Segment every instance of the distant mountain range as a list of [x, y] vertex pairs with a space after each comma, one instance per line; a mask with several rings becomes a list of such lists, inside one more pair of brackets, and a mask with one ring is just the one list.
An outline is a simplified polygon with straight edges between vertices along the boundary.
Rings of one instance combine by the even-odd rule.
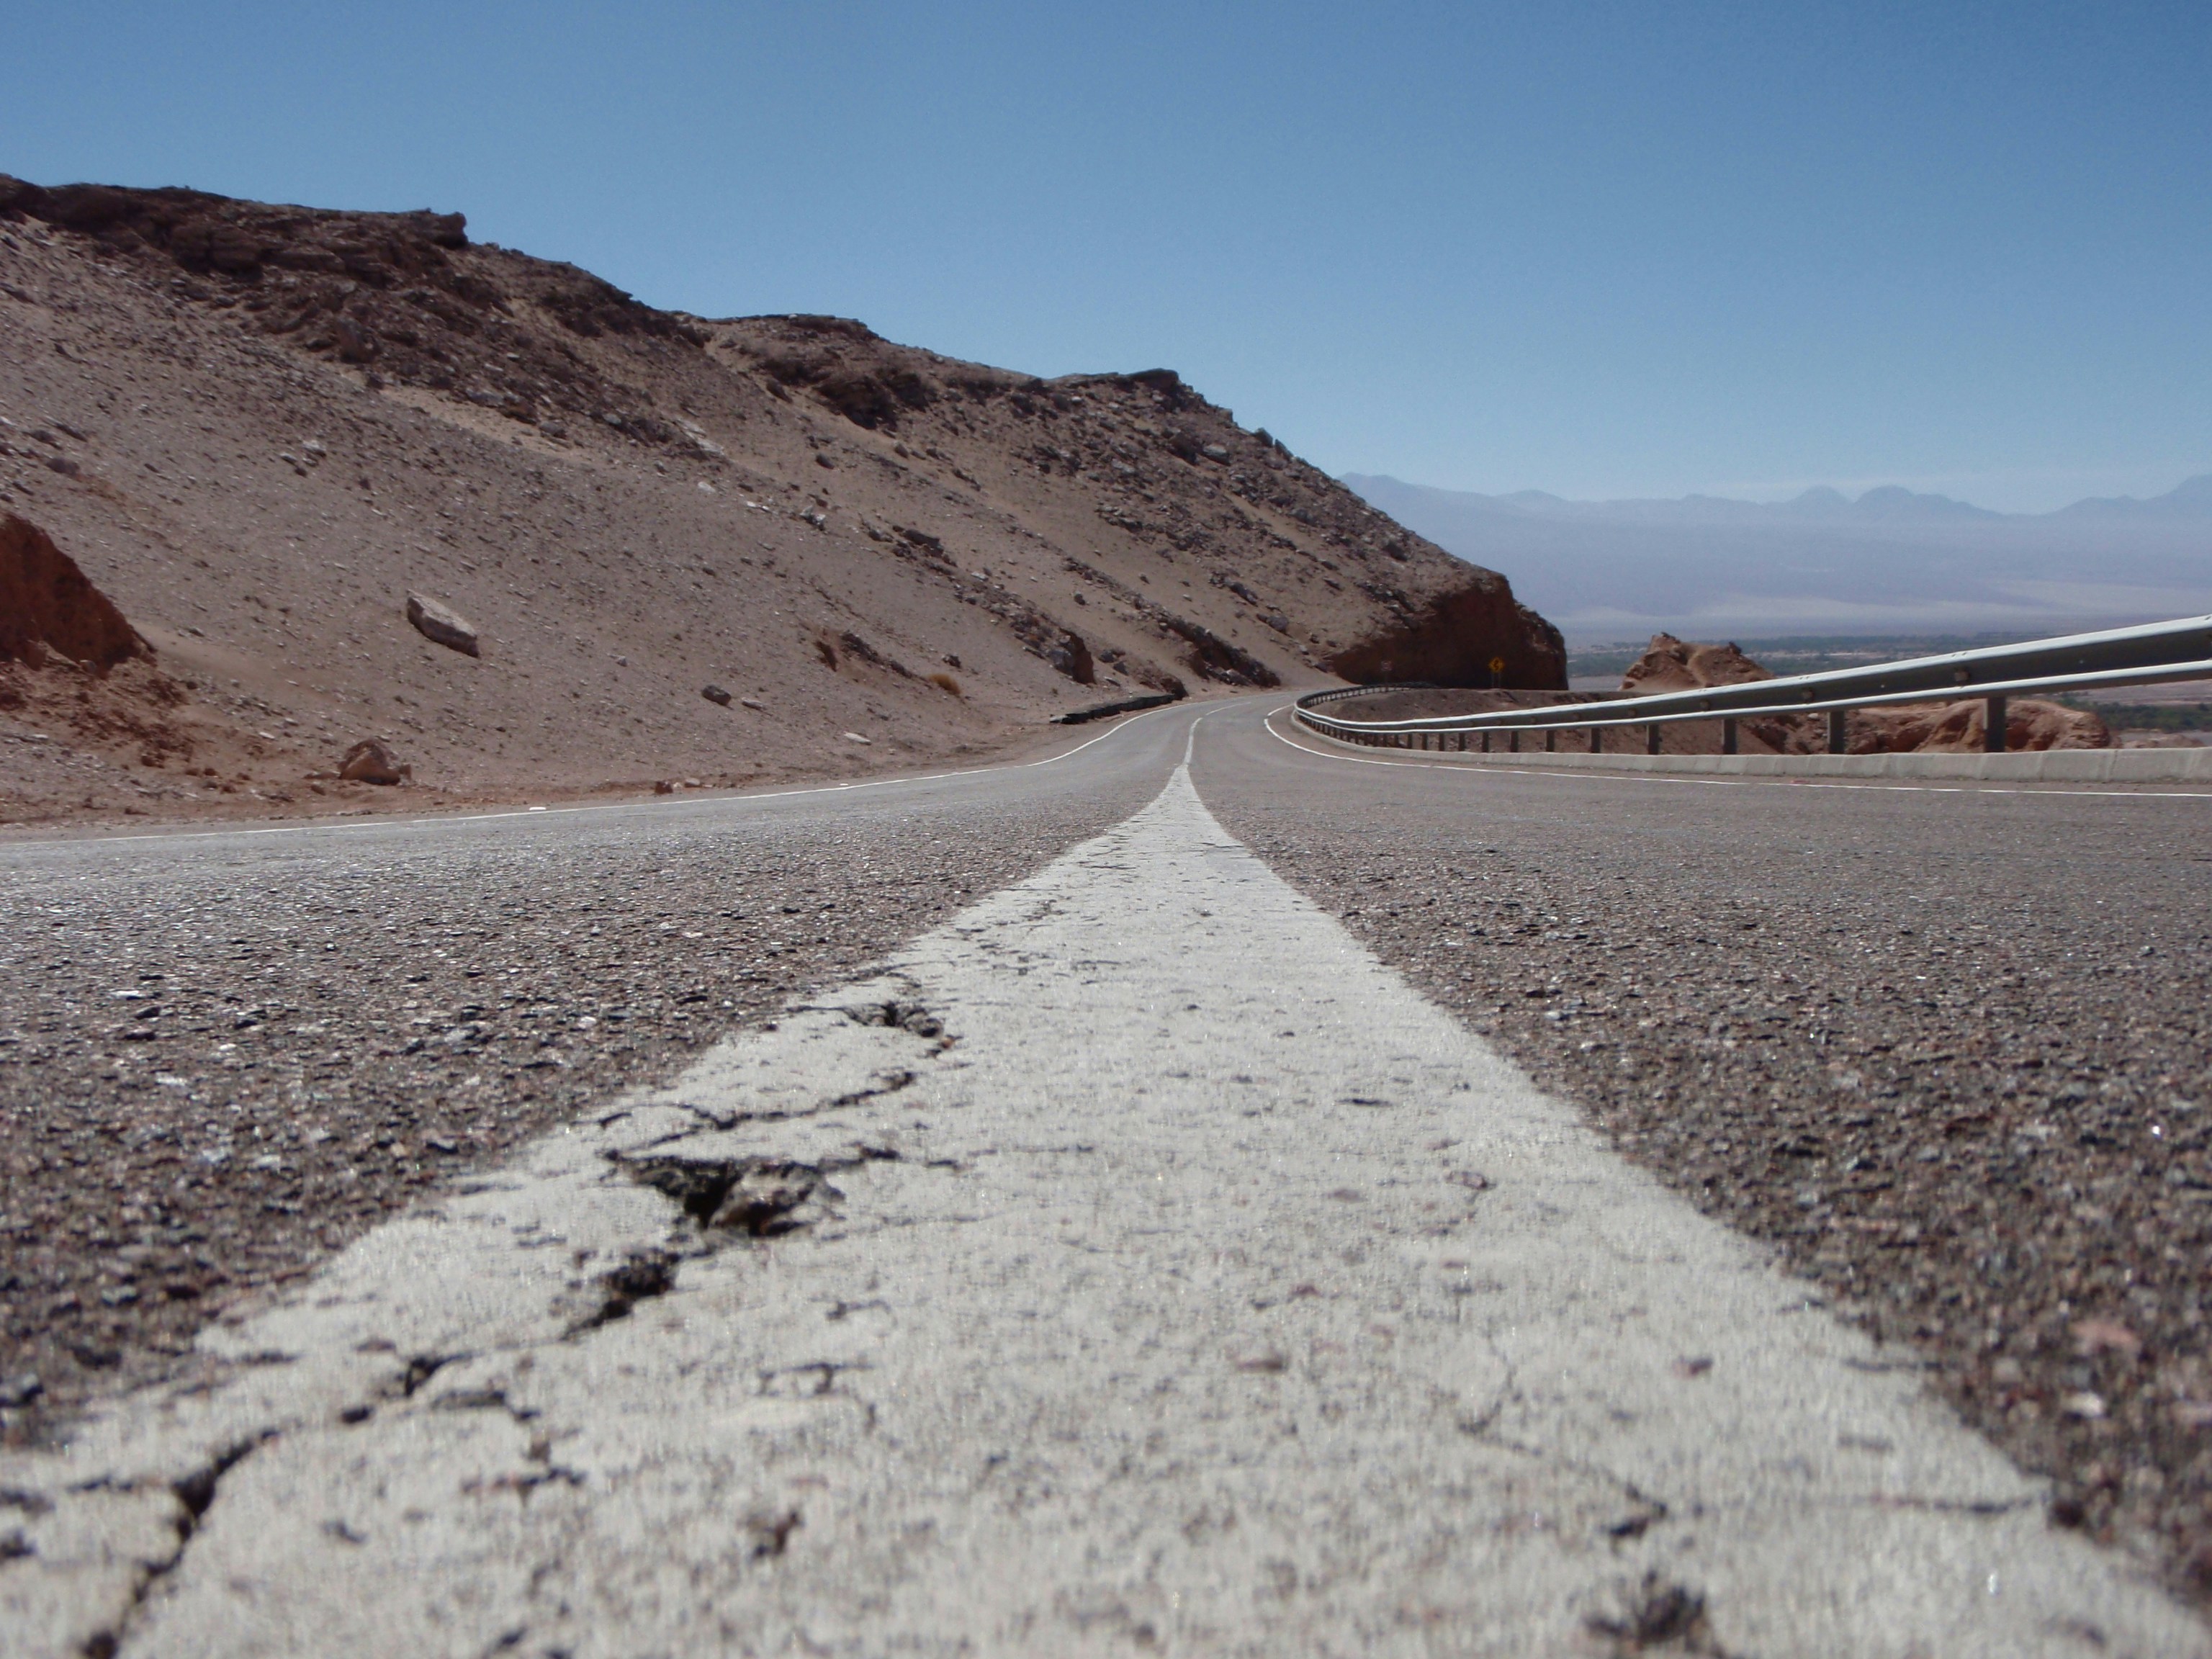
[[1662, 629], [1688, 637], [2069, 629], [2212, 612], [2212, 472], [2154, 498], [2092, 497], [2046, 514], [2003, 514], [1945, 496], [1885, 486], [1853, 497], [1822, 486], [1774, 504], [1699, 495], [1669, 500], [1576, 501], [1534, 490], [1498, 495], [1432, 489], [1383, 476], [1347, 475], [1342, 481], [1376, 507], [1455, 554], [1510, 576], [1516, 593], [1580, 643], [1632, 638]]

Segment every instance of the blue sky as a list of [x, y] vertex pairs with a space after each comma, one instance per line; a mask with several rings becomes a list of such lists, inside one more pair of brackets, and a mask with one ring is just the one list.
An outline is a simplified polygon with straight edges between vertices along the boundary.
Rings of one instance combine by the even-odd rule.
[[461, 209], [477, 236], [587, 266], [653, 302], [710, 314], [806, 309], [857, 316], [893, 338], [1037, 373], [1166, 365], [1322, 465], [1457, 488], [1589, 496], [1905, 483], [2025, 510], [2101, 492], [2154, 493], [2212, 465], [2212, 14], [2208, 5], [1322, 5], [460, 4], [119, 5], [8, 6], [9, 96], [0, 102], [0, 169], [38, 180], [170, 184], [328, 206]]

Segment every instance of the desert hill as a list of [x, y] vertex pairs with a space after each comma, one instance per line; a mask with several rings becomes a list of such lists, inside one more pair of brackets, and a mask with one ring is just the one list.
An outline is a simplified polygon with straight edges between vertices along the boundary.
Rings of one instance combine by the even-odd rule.
[[[858, 772], [1000, 746], [1058, 713], [1144, 690], [1324, 684], [1334, 676], [1474, 682], [1502, 654], [1509, 685], [1564, 685], [1559, 635], [1487, 573], [1414, 536], [1165, 371], [1039, 379], [892, 344], [848, 319], [798, 316], [715, 320], [653, 310], [583, 270], [469, 240], [459, 215], [342, 213], [235, 201], [187, 191], [36, 186], [0, 176], [0, 509], [52, 539], [153, 648], [133, 688], [64, 659], [0, 665], [0, 814], [246, 810], [374, 793], [326, 777], [357, 740], [378, 739], [427, 792], [494, 798]], [[437, 645], [408, 621], [410, 595], [457, 613], [477, 631], [477, 655]], [[102, 706], [139, 696], [156, 740]]]

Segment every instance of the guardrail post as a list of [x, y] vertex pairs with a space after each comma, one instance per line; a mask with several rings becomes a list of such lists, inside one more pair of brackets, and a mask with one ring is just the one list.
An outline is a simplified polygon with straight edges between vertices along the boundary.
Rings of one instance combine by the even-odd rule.
[[1662, 727], [1657, 722], [1646, 725], [1646, 754], [1656, 756], [1662, 752]]
[[1509, 730], [1509, 752], [1518, 753], [1520, 750], [1520, 732], [1518, 728]]
[[1838, 755], [1848, 753], [1847, 711], [1841, 708], [1830, 710], [1828, 717], [1827, 752]]
[[1597, 754], [1603, 752], [1603, 737], [1604, 728], [1594, 726], [1589, 730], [1589, 753]]
[[1557, 742], [1557, 728], [1548, 727], [1546, 730], [1546, 738], [1545, 752], [1549, 753], [1556, 752]]
[[1738, 744], [1738, 722], [1733, 717], [1723, 720], [1723, 754], [1734, 755], [1739, 752]]
[[1985, 752], [2004, 753], [2007, 747], [2007, 699], [2002, 696], [1994, 696], [1986, 699], [1985, 724]]

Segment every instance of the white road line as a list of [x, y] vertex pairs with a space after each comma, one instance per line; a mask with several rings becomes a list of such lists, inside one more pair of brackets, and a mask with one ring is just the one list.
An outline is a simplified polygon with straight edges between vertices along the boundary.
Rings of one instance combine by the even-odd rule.
[[215, 1388], [137, 1397], [97, 1415], [60, 1454], [0, 1453], [29, 1553], [0, 1565], [0, 1627], [11, 1656], [93, 1650], [118, 1629], [125, 1658], [663, 1652], [1560, 1654], [1604, 1649], [1592, 1631], [1673, 1587], [1705, 1602], [1704, 1651], [1844, 1656], [2212, 1655], [2205, 1630], [2132, 1563], [2045, 1524], [2044, 1494], [1757, 1249], [1661, 1189], [1225, 834], [1179, 770], [1151, 807], [902, 950], [889, 973], [717, 1048], [667, 1088], [635, 1094], [430, 1208], [374, 1231], [316, 1278], [201, 1344], [229, 1368]]
[[542, 814], [555, 816], [610, 811], [638, 812], [695, 806], [708, 801], [739, 803], [943, 781], [1049, 765], [1068, 758], [1154, 714], [1172, 712], [1173, 705], [1139, 713], [1066, 750], [1037, 760], [931, 774], [854, 781], [842, 783], [758, 793], [697, 794], [681, 800], [641, 799], [559, 807], [533, 806], [491, 812], [404, 818], [387, 817], [204, 830], [158, 830], [0, 844], [0, 856], [9, 846], [44, 847], [147, 840], [184, 840], [286, 835], [335, 830], [413, 829], [486, 822]]
[[1338, 762], [1413, 769], [1431, 769], [1468, 776], [1492, 773], [1592, 781], [1726, 787], [1802, 787], [1892, 792], [2006, 794], [2130, 799], [2212, 799], [2212, 791], [2160, 789], [2148, 787], [2136, 790], [2090, 789], [2057, 782], [2037, 788], [1980, 783], [1943, 785], [1866, 782], [1831, 778], [1724, 777], [1559, 768], [1515, 767], [1493, 762], [1479, 765], [1389, 759], [1347, 754], [1298, 741], [1279, 730], [1273, 721], [1287, 705], [1269, 712], [1262, 722], [1270, 735], [1298, 752]]

